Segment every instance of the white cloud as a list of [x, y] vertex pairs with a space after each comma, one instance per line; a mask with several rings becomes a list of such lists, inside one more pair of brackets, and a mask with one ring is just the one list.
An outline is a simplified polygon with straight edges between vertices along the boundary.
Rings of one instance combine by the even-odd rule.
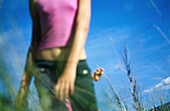
[[152, 88], [144, 90], [143, 92], [146, 93], [151, 92], [155, 90], [161, 90], [166, 89], [170, 89], [170, 77], [167, 77], [167, 78], [163, 80]]
[[166, 43], [162, 43], [164, 44], [156, 45], [154, 46], [149, 48], [149, 50], [153, 50], [152, 51], [154, 50], [158, 50], [166, 47], [170, 45]]
[[163, 81], [167, 84], [170, 84], [170, 77], [168, 77], [168, 78]]
[[115, 64], [115, 69], [120, 69], [120, 71], [125, 72], [126, 72], [126, 71], [121, 63], [119, 62], [116, 66]]

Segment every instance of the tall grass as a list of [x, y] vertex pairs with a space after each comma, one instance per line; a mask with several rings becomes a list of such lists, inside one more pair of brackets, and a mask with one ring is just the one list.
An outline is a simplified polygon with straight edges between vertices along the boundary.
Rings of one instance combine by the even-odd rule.
[[[155, 105], [154, 100], [145, 101], [143, 100], [147, 98], [146, 97], [141, 95], [141, 93], [139, 96], [139, 90], [137, 90], [137, 87], [139, 87], [136, 80], [132, 77], [131, 65], [129, 56], [128, 56], [129, 54], [127, 46], [125, 46], [124, 48], [123, 63], [124, 61], [125, 72], [128, 78], [129, 84], [130, 87], [132, 88], [131, 95], [129, 95], [129, 98], [133, 98], [133, 101], [129, 103], [128, 101], [126, 102], [125, 103], [125, 98], [122, 98], [113, 86], [112, 83], [112, 82], [109, 77], [105, 74], [103, 75], [109, 84], [110, 88], [112, 91], [112, 93], [107, 93], [107, 96], [112, 100], [116, 100], [117, 108], [120, 108], [116, 110], [125, 111], [147, 111], [148, 107], [151, 108], [151, 106], [148, 105], [150, 104], [152, 105], [152, 108], [150, 111], [152, 110], [153, 111], [169, 111], [170, 104], [168, 102], [165, 107], [163, 97], [163, 95], [159, 93], [157, 93], [157, 98], [159, 99], [161, 106], [159, 108], [155, 107]], [[113, 108], [110, 108], [111, 111], [114, 111]], [[152, 98], [156, 95], [153, 94], [151, 98]], [[115, 104], [116, 103], [108, 102], [111, 104]], [[145, 102], [150, 102], [148, 103]], [[110, 104], [109, 106], [111, 106]]]
[[0, 50], [0, 76], [1, 86], [3, 83], [4, 88], [3, 86], [3, 92], [4, 92], [3, 94], [0, 90], [0, 111], [9, 111], [11, 110], [12, 102], [12, 97], [14, 97], [15, 90], [12, 84], [11, 79], [8, 73], [10, 72], [5, 69], [7, 69], [7, 65], [5, 59], [3, 55], [2, 50]]
[[[130, 111], [132, 110], [143, 111], [147, 109], [143, 104], [145, 104], [140, 101], [139, 98], [137, 87], [137, 81], [134, 79], [133, 78], [131, 73], [132, 73], [131, 65], [129, 56], [128, 56], [129, 54], [127, 46], [125, 46], [124, 50], [124, 54], [123, 58], [126, 75], [127, 75], [129, 83], [129, 86], [133, 89], [131, 93], [131, 97], [133, 98], [133, 102], [131, 103], [125, 102], [125, 98], [121, 98], [123, 97], [117, 92], [112, 83], [112, 81], [105, 73], [103, 76], [107, 81], [111, 90], [111, 92], [109, 93], [107, 93], [109, 98], [114, 99], [116, 102], [117, 107], [116, 105], [115, 109], [109, 106], [114, 106], [111, 104], [116, 104], [112, 102], [109, 103], [107, 107], [108, 107], [112, 110], [110, 111], [118, 110], [117, 108], [122, 111]], [[15, 97], [16, 90], [14, 86], [13, 87], [13, 82], [10, 80], [12, 80], [10, 76], [10, 70], [6, 71], [8, 68], [6, 63], [5, 58], [2, 52], [2, 50], [0, 50], [0, 63], [1, 61], [0, 68], [0, 78], [1, 80], [4, 85], [5, 95], [0, 92], [0, 111], [11, 111], [15, 108], [13, 107], [14, 103], [14, 99], [11, 97]], [[30, 72], [34, 72], [35, 71], [31, 63], [30, 66]], [[163, 98], [158, 93], [158, 96], [160, 99], [161, 104], [163, 104]], [[155, 111], [157, 110], [154, 104], [155, 103], [152, 103], [153, 109]], [[160, 107], [161, 111], [166, 111], [164, 107]], [[34, 111], [38, 111], [40, 110], [36, 107], [35, 106]], [[18, 108], [17, 111], [23, 111], [23, 109], [22, 108]], [[24, 111], [26, 110], [30, 110], [28, 109], [24, 109]], [[152, 102], [150, 101], [149, 101], [150, 103]], [[34, 99], [33, 100], [34, 102]], [[33, 106], [34, 108], [34, 105]], [[131, 107], [132, 106], [134, 107]]]
[[[133, 100], [130, 104], [127, 100], [127, 102], [125, 102], [125, 98], [122, 98], [121, 94], [120, 96], [119, 94], [112, 83], [112, 80], [105, 74], [104, 73], [104, 77], [107, 81], [111, 90], [110, 94], [106, 91], [108, 98], [114, 99], [117, 102], [113, 103], [114, 102], [110, 102], [110, 104], [106, 107], [110, 107], [110, 109], [114, 111], [117, 108], [120, 108], [116, 110], [127, 111], [135, 110], [142, 111], [143, 111], [147, 109], [147, 105], [145, 106], [142, 104], [147, 104], [146, 101], [140, 101], [139, 92], [137, 89], [137, 80], [134, 79], [132, 75], [132, 71], [131, 66], [130, 59], [128, 55], [128, 49], [126, 45], [124, 48], [124, 54], [123, 58], [124, 66], [125, 70], [123, 69], [121, 69], [125, 71], [127, 77], [128, 77], [129, 85], [132, 89], [131, 95], [128, 97], [133, 99]], [[6, 61], [3, 53], [1, 47], [0, 50], [0, 80], [2, 84], [3, 82], [3, 89], [2, 93], [0, 90], [0, 111], [10, 111], [14, 110], [13, 104], [14, 106], [14, 101], [16, 93], [17, 92], [13, 82], [14, 82], [11, 75], [12, 75], [9, 69], [8, 65]], [[159, 10], [153, 1], [154, 0], [150, 0], [153, 6], [163, 22], [169, 33], [170, 31], [170, 29], [162, 14], [161, 14]], [[170, 41], [168, 37], [157, 25], [153, 24], [152, 25], [156, 30], [160, 32], [160, 33], [168, 43], [169, 45], [170, 43]], [[154, 111], [157, 111], [157, 109], [155, 106], [154, 102], [151, 100], [149, 100], [148, 103], [150, 103], [152, 106]], [[164, 101], [161, 94], [157, 94], [157, 95], [160, 100], [160, 104], [163, 104], [164, 102]], [[31, 64], [29, 71], [30, 71], [30, 73], [34, 72], [34, 69]], [[164, 107], [161, 107], [160, 109], [161, 111], [165, 111], [170, 110]], [[116, 108], [111, 108], [110, 106], [116, 103]], [[33, 106], [35, 111], [39, 111], [40, 110], [36, 108], [35, 105], [31, 105]], [[2, 0], [0, 0], [0, 8], [1, 10], [1, 5]], [[21, 108], [17, 109], [20, 110], [24, 110]], [[34, 101], [34, 98], [32, 97], [32, 101]], [[145, 97], [141, 98], [144, 99]], [[119, 61], [120, 63], [120, 58]], [[34, 94], [31, 95], [33, 96]]]
[[138, 99], [136, 88], [136, 81], [134, 81], [131, 75], [131, 66], [128, 56], [128, 52], [127, 47], [125, 47], [124, 52], [124, 61], [126, 69], [126, 72], [129, 80], [132, 88], [133, 89], [132, 96], [133, 94], [133, 99], [136, 105], [136, 107], [135, 108], [139, 110], [140, 111], [141, 111], [141, 106]]
[[[110, 94], [109, 92], [108, 94], [106, 90], [106, 92], [108, 96], [108, 98], [110, 98], [113, 100], [115, 100], [115, 104], [114, 102], [108, 102], [110, 103], [106, 106], [111, 108], [109, 109], [112, 111], [116, 110], [125, 111], [137, 110], [138, 111], [143, 111], [147, 109], [148, 108], [143, 105], [147, 103], [142, 103], [139, 99], [139, 97], [137, 87], [137, 82], [132, 76], [132, 72], [128, 49], [126, 45], [124, 48], [124, 53], [123, 57], [125, 72], [128, 78], [129, 84], [129, 86], [134, 90], [132, 90], [130, 98], [132, 97], [133, 98], [133, 102], [129, 103], [127, 102], [125, 102], [125, 98], [121, 98], [123, 97], [117, 92], [112, 83], [112, 81], [105, 73], [103, 76], [107, 81], [111, 90]], [[5, 60], [5, 58], [1, 48], [0, 53], [0, 63], [1, 61], [0, 68], [0, 78], [2, 82], [4, 85], [5, 94], [2, 94], [2, 92], [0, 92], [0, 111], [11, 111], [15, 108], [13, 106], [14, 104], [14, 99], [13, 99], [15, 96], [17, 91], [16, 90], [13, 84], [13, 82], [11, 76], [9, 68], [8, 70], [8, 65]], [[31, 63], [29, 67], [29, 72], [31, 73], [35, 73], [32, 63]], [[33, 109], [30, 110], [32, 111], [39, 111], [40, 109], [34, 105], [32, 105]], [[17, 107], [17, 111], [22, 111], [29, 110], [29, 109], [22, 108], [20, 105], [18, 109]], [[153, 110], [155, 111], [157, 110], [154, 104], [152, 101], [148, 101], [152, 104], [153, 108]], [[158, 96], [160, 99], [160, 103], [163, 104], [163, 99], [159, 93]], [[165, 108], [163, 107], [159, 108], [163, 111], [164, 111]], [[33, 102], [35, 99], [32, 97], [30, 98], [33, 98]], [[29, 60], [31, 59], [30, 57]], [[34, 95], [33, 93], [32, 96]], [[115, 105], [116, 102], [116, 107]], [[113, 106], [115, 107], [112, 107]], [[134, 107], [131, 107], [132, 106]]]

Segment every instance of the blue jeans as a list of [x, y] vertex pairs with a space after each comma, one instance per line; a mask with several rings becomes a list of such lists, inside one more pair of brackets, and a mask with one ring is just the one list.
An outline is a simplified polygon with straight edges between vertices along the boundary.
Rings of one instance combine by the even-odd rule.
[[[38, 72], [35, 76], [35, 85], [36, 85], [42, 107], [45, 111], [67, 111], [67, 107], [65, 105], [65, 101], [58, 100], [55, 95], [54, 87], [56, 84], [58, 79], [61, 75], [64, 69], [65, 63], [65, 61], [52, 61], [40, 60], [36, 60], [35, 65], [36, 63], [36, 68], [38, 71]], [[91, 75], [91, 71], [87, 64], [86, 60], [80, 60], [77, 66], [77, 73], [76, 77], [75, 84], [74, 94], [70, 96], [69, 97], [73, 110], [74, 111], [97, 111], [97, 105], [94, 90]]]

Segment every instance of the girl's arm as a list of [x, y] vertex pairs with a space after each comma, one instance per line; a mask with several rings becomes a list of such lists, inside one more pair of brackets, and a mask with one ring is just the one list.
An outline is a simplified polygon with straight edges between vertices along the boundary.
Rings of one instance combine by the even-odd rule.
[[32, 38], [31, 45], [28, 52], [27, 57], [25, 68], [21, 82], [20, 88], [18, 96], [20, 98], [27, 97], [28, 95], [30, 82], [32, 77], [32, 72], [34, 67], [33, 63], [34, 63], [37, 52], [38, 47], [39, 43], [40, 40], [39, 40], [41, 32], [40, 31], [40, 27], [38, 13], [35, 7], [35, 2], [37, 1], [33, 0], [30, 0], [29, 2], [30, 8], [30, 12], [33, 23]]
[[79, 0], [78, 9], [77, 15], [75, 23], [75, 31], [74, 38], [71, 49], [70, 53], [68, 57], [67, 63], [66, 63], [64, 71], [60, 78], [59, 78], [57, 83], [55, 87], [56, 93], [60, 93], [59, 94], [60, 99], [63, 99], [64, 93], [67, 98], [69, 94], [69, 90], [70, 91], [72, 95], [74, 90], [74, 85], [76, 76], [76, 72], [77, 64], [79, 60], [80, 51], [84, 48], [84, 46], [86, 38], [88, 32], [90, 19], [91, 11], [91, 1], [89, 0]]

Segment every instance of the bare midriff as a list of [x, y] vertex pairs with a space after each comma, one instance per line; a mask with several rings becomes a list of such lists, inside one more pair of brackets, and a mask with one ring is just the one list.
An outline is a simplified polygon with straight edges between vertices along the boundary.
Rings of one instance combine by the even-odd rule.
[[[43, 60], [53, 60], [51, 61], [56, 60], [67, 60], [68, 57], [70, 53], [71, 47], [67, 47], [69, 46], [65, 47], [59, 47], [46, 49], [40, 50], [38, 50], [37, 54], [36, 59]], [[86, 59], [86, 55], [84, 47], [80, 52], [79, 60], [83, 60]]]

